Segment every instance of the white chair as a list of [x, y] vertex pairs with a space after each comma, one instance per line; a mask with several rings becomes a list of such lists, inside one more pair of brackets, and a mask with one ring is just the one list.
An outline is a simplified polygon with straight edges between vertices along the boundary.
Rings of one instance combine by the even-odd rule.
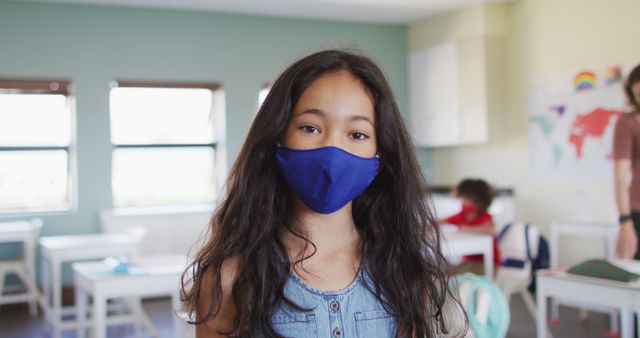
[[[536, 305], [532, 296], [529, 292], [528, 288], [534, 277], [532, 274], [532, 259], [536, 258], [538, 251], [540, 232], [536, 226], [518, 222], [512, 224], [501, 232], [498, 243], [502, 261], [502, 265], [497, 270], [495, 282], [504, 294], [508, 303], [510, 303], [510, 299], [513, 294], [520, 294], [528, 311], [535, 322], [537, 321], [536, 314]], [[553, 336], [548, 332], [549, 337]]]
[[[486, 337], [504, 338], [507, 334], [511, 317], [507, 302], [499, 288], [487, 278], [470, 273], [466, 273], [452, 278], [449, 284], [450, 290], [460, 302], [459, 305], [449, 296], [442, 311], [448, 331], [446, 334], [441, 332], [437, 335], [444, 338], [455, 337], [471, 338]], [[464, 332], [466, 324], [468, 324], [468, 331]]]
[[532, 297], [528, 291], [528, 287], [532, 280], [531, 265], [532, 263], [529, 257], [535, 257], [539, 242], [539, 232], [538, 228], [532, 225], [528, 226], [529, 235], [525, 237], [526, 225], [523, 223], [515, 223], [510, 225], [508, 230], [502, 234], [498, 243], [503, 262], [509, 262], [510, 264], [500, 266], [497, 270], [495, 281], [505, 295], [508, 302], [510, 299], [511, 295], [516, 293], [521, 295], [530, 314], [535, 320], [535, 304]]
[[[41, 299], [36, 285], [35, 276], [35, 267], [36, 245], [43, 223], [41, 219], [33, 219], [28, 221], [0, 223], [0, 242], [4, 243], [17, 242], [22, 243], [23, 249], [22, 257], [14, 260], [0, 260], [0, 305], [14, 303], [28, 302], [31, 316], [35, 317], [37, 314], [37, 306]], [[12, 274], [17, 276], [25, 288], [25, 292], [7, 295], [4, 294], [4, 287], [5, 277]]]

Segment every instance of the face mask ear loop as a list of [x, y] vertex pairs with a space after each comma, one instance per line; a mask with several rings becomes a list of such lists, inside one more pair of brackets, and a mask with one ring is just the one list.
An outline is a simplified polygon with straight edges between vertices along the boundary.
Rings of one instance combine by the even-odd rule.
[[378, 153], [376, 153], [375, 158], [380, 159], [381, 155]]

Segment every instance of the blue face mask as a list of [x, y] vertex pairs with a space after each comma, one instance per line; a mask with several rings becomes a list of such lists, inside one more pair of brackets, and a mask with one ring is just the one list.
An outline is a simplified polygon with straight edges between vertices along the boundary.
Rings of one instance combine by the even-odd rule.
[[318, 213], [327, 214], [335, 212], [360, 195], [370, 184], [378, 173], [379, 161], [377, 157], [365, 158], [354, 155], [338, 147], [327, 147], [305, 150], [295, 150], [280, 146], [276, 153], [277, 164], [282, 176], [289, 186], [306, 205]]

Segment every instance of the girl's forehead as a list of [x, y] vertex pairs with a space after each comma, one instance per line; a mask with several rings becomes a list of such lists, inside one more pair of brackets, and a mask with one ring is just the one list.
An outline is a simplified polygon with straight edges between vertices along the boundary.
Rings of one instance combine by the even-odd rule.
[[368, 89], [361, 80], [350, 73], [345, 71], [340, 71], [331, 73], [323, 74], [310, 84], [302, 93], [295, 105], [293, 113], [298, 114], [308, 110], [318, 110], [330, 115], [337, 113], [356, 112], [373, 120], [375, 111], [373, 101]]

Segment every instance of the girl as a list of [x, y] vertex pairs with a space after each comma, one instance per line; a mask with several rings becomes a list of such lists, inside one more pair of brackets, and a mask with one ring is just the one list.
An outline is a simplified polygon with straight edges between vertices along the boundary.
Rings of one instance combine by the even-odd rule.
[[[462, 207], [460, 212], [445, 219], [438, 221], [442, 224], [450, 224], [457, 225], [460, 230], [464, 231], [480, 233], [494, 236], [494, 264], [500, 265], [500, 257], [498, 249], [497, 240], [495, 236], [495, 226], [492, 216], [488, 213], [488, 209], [492, 203], [493, 197], [492, 189], [488, 183], [481, 179], [463, 179], [457, 186], [455, 190], [455, 194], [462, 202]], [[480, 265], [473, 263], [466, 267], [461, 269], [476, 273], [481, 273]], [[482, 262], [482, 255], [464, 256], [464, 262]]]
[[400, 337], [432, 337], [446, 330], [441, 312], [447, 293], [448, 264], [440, 251], [440, 234], [428, 201], [427, 190], [408, 135], [391, 90], [379, 68], [368, 58], [351, 52], [330, 50], [310, 55], [294, 63], [279, 76], [259, 111], [227, 182], [227, 194], [211, 218], [210, 236], [183, 277], [183, 294], [188, 310], [195, 320], [197, 337]]

